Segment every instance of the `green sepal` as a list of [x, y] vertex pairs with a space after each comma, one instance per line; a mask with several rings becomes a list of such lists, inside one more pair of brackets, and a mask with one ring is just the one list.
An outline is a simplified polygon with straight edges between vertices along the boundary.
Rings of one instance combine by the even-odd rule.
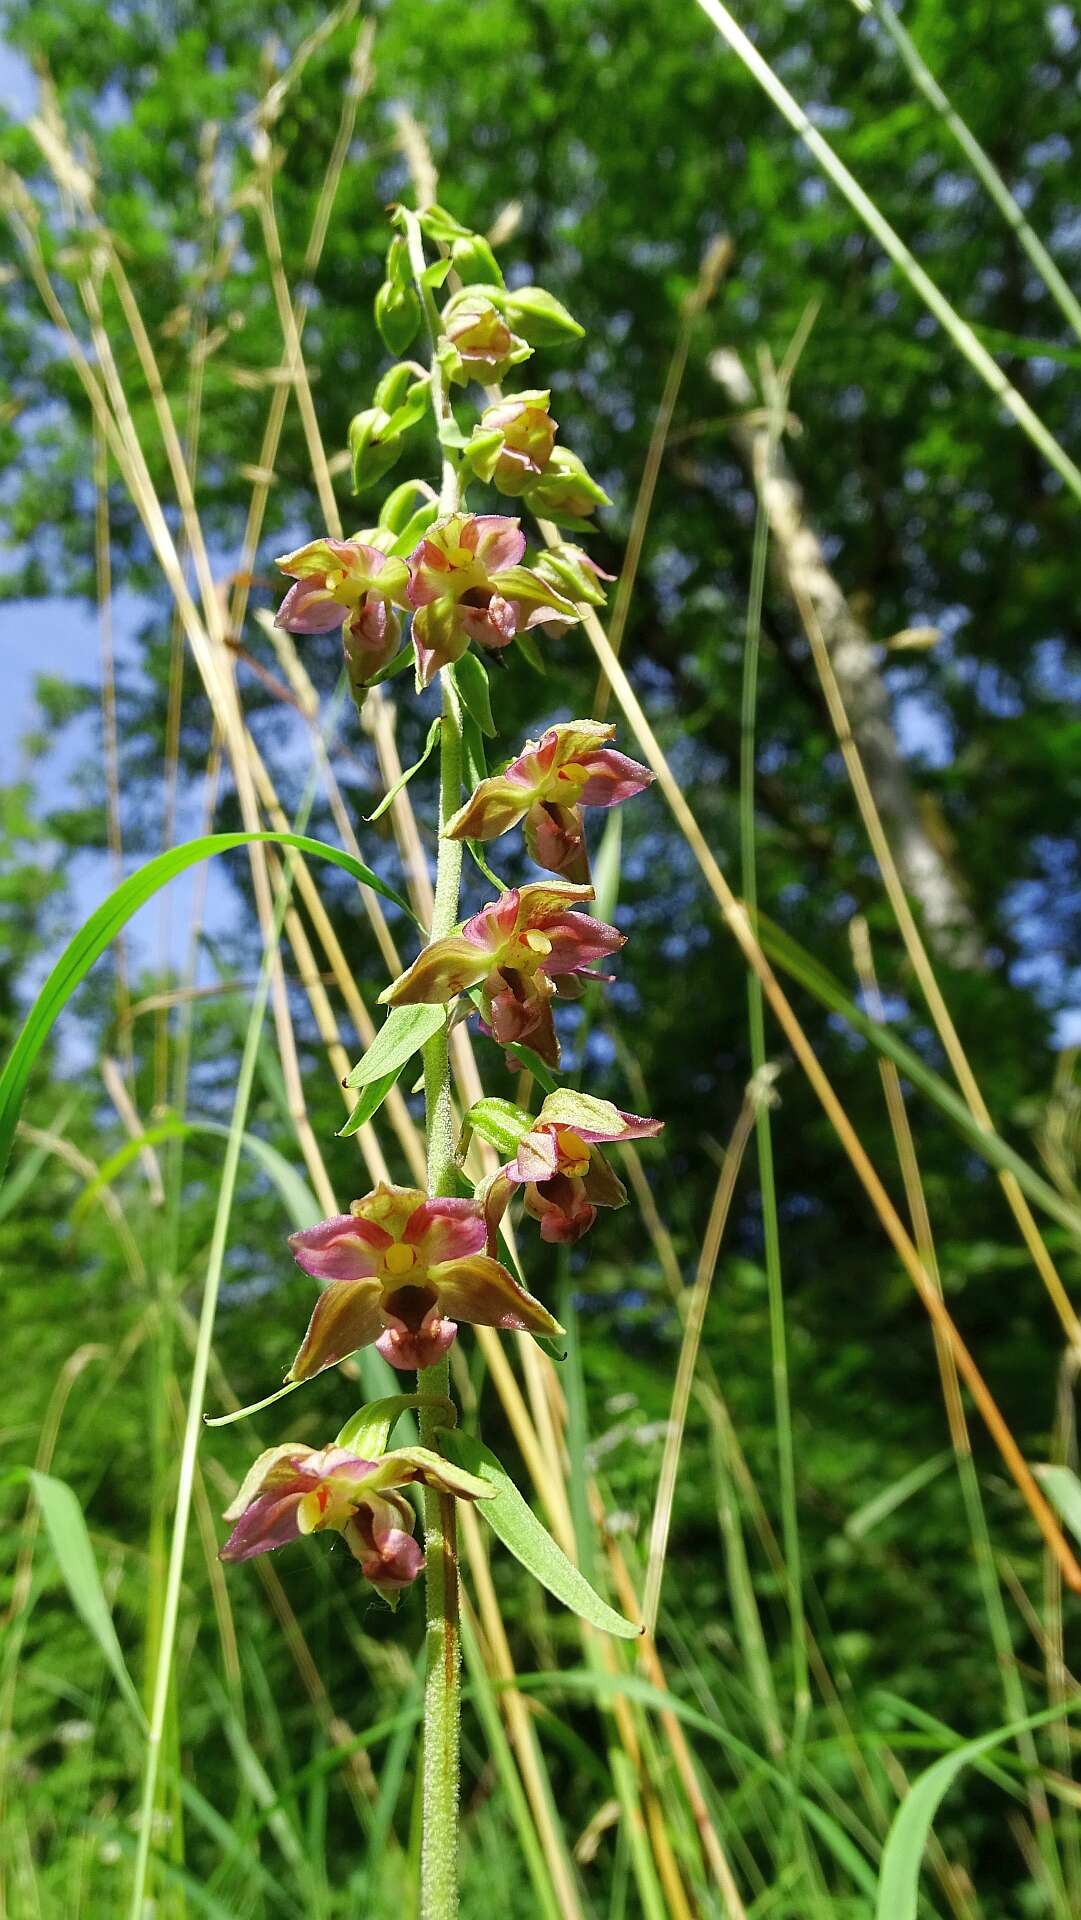
[[388, 280], [383, 282], [375, 296], [374, 313], [377, 327], [384, 344], [389, 352], [397, 357], [407, 352], [420, 327], [422, 315], [419, 299], [413, 286], [403, 288], [395, 285]]
[[484, 237], [476, 233], [458, 235], [451, 245], [450, 262], [463, 285], [492, 284], [502, 288], [504, 284], [503, 275], [490, 245]]
[[547, 668], [541, 651], [533, 635], [526, 630], [522, 630], [515, 636], [513, 644], [518, 647], [527, 665], [536, 673], [542, 677], [547, 677]]
[[467, 1128], [477, 1133], [503, 1157], [512, 1154], [523, 1137], [532, 1129], [534, 1122], [529, 1113], [512, 1101], [497, 1097], [485, 1097], [474, 1104], [464, 1118], [463, 1131]]
[[532, 346], [553, 346], [570, 339], [583, 339], [585, 331], [562, 304], [543, 288], [528, 286], [506, 293], [503, 304], [504, 315], [511, 328]]
[[431, 490], [426, 483], [416, 479], [409, 479], [395, 488], [383, 503], [378, 520], [379, 527], [397, 535], [402, 532], [416, 512], [415, 502], [418, 498], [431, 505], [434, 513], [438, 512], [437, 503], [430, 501]]

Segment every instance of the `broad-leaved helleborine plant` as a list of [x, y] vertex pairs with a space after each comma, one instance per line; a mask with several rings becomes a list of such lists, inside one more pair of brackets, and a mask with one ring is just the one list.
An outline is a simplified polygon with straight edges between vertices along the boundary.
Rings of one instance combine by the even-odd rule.
[[[418, 695], [438, 680], [439, 801], [434, 909], [421, 951], [379, 997], [391, 1008], [384, 1028], [348, 1081], [360, 1091], [354, 1124], [371, 1119], [412, 1056], [423, 1052], [428, 1191], [382, 1182], [342, 1213], [292, 1234], [296, 1264], [319, 1285], [307, 1329], [287, 1374], [287, 1390], [358, 1354], [361, 1366], [417, 1370], [417, 1390], [367, 1402], [323, 1445], [287, 1440], [260, 1454], [230, 1507], [222, 1559], [237, 1562], [327, 1531], [342, 1539], [370, 1585], [393, 1605], [427, 1569], [427, 1627], [421, 1888], [422, 1920], [450, 1920], [457, 1910], [459, 1651], [456, 1501], [471, 1501], [527, 1564], [547, 1566], [551, 1590], [615, 1631], [635, 1631], [585, 1586], [478, 1438], [457, 1429], [447, 1356], [462, 1327], [482, 1327], [558, 1343], [562, 1327], [497, 1253], [517, 1197], [547, 1242], [573, 1244], [627, 1194], [602, 1149], [655, 1135], [661, 1126], [551, 1078], [561, 1059], [555, 1009], [604, 977], [594, 970], [624, 945], [624, 934], [585, 910], [593, 900], [584, 815], [623, 803], [649, 785], [649, 771], [617, 750], [613, 727], [591, 719], [559, 719], [490, 773], [484, 743], [495, 731], [484, 659], [553, 644], [602, 599], [608, 576], [580, 545], [550, 536], [532, 551], [520, 516], [499, 511], [499, 495], [571, 532], [585, 532], [607, 496], [574, 453], [558, 443], [548, 387], [501, 395], [492, 385], [539, 350], [576, 340], [583, 330], [543, 287], [507, 289], [489, 244], [436, 205], [416, 214], [398, 207], [375, 319], [394, 365], [348, 430], [355, 492], [366, 494], [397, 464], [426, 416], [441, 476], [438, 491], [421, 476], [395, 486], [371, 524], [346, 540], [319, 532], [277, 563], [291, 580], [276, 619], [296, 636], [342, 630], [344, 668], [359, 711], [373, 685], [412, 661]], [[534, 1113], [497, 1096], [473, 1104], [455, 1154], [448, 1037], [452, 1023], [474, 1011], [496, 1044], [492, 1067], [528, 1065], [545, 1096]], [[526, 856], [555, 877], [503, 888], [461, 917], [462, 852], [467, 845], [490, 885], [494, 878], [477, 849], [522, 825]], [[406, 356], [419, 332], [427, 335], [427, 370]], [[416, 1538], [412, 1495], [423, 1499], [424, 1545]], [[497, 496], [470, 503], [466, 490], [481, 487]], [[522, 1545], [522, 1526], [543, 1551]]]

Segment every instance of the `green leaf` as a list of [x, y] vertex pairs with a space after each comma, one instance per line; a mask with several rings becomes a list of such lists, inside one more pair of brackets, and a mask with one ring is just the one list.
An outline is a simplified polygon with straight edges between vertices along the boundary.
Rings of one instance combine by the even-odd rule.
[[387, 792], [373, 812], [366, 817], [368, 823], [374, 823], [389, 807], [397, 796], [426, 762], [440, 737], [442, 721], [439, 715], [432, 722], [423, 751], [417, 761], [402, 773]]
[[341, 849], [304, 836], [268, 831], [210, 834], [169, 849], [123, 881], [89, 917], [65, 949], [34, 1002], [0, 1078], [0, 1175], [6, 1166], [28, 1080], [34, 1064], [58, 1016], [96, 961], [141, 906], [172, 878], [203, 859], [255, 842], [282, 845], [332, 862], [414, 918], [407, 902], [368, 868]]
[[933, 1821], [943, 1797], [965, 1766], [996, 1746], [1016, 1737], [1019, 1733], [1045, 1724], [1078, 1704], [1071, 1700], [1011, 1725], [1002, 1726], [985, 1735], [963, 1743], [935, 1763], [913, 1782], [891, 1825], [882, 1854], [877, 1893], [875, 1920], [917, 1920], [920, 1869]]
[[496, 1490], [493, 1498], [478, 1504], [478, 1509], [497, 1536], [526, 1569], [559, 1601], [594, 1627], [621, 1638], [637, 1638], [644, 1628], [625, 1619], [602, 1599], [554, 1541], [516, 1487], [495, 1455], [479, 1439], [456, 1430], [439, 1430], [440, 1447], [448, 1458]]
[[450, 667], [451, 674], [466, 711], [484, 735], [494, 737], [496, 732], [491, 705], [489, 681], [487, 671], [475, 653], [467, 652]]
[[502, 1156], [510, 1155], [524, 1136], [533, 1127], [533, 1120], [529, 1113], [511, 1101], [496, 1097], [489, 1097], [476, 1102], [466, 1115], [462, 1126], [476, 1132]]
[[1034, 1470], [1052, 1505], [1078, 1541], [1081, 1542], [1081, 1481], [1069, 1467], [1061, 1465], [1038, 1465]]
[[393, 1008], [367, 1051], [348, 1076], [345, 1085], [352, 1087], [361, 1087], [400, 1071], [406, 1063], [440, 1028], [446, 1021], [446, 1008], [440, 1005], [420, 1004]]
[[403, 1070], [405, 1062], [366, 1084], [360, 1098], [335, 1137], [350, 1138], [375, 1117]]
[[374, 1460], [386, 1453], [391, 1430], [402, 1413], [410, 1409], [437, 1408], [452, 1416], [452, 1403], [443, 1397], [412, 1393], [388, 1396], [367, 1403], [350, 1416], [337, 1435], [335, 1445], [350, 1450], [363, 1459]]
[[77, 1612], [92, 1635], [135, 1717], [145, 1725], [145, 1717], [138, 1693], [128, 1671], [101, 1583], [83, 1511], [74, 1490], [65, 1482], [32, 1469], [27, 1474], [63, 1578]]
[[484, 735], [468, 713], [464, 714], [462, 731], [463, 747], [463, 769], [465, 785], [471, 792], [488, 774]]
[[516, 635], [513, 643], [519, 650], [527, 665], [541, 677], [547, 677], [547, 670], [542, 653], [533, 635], [524, 630]]

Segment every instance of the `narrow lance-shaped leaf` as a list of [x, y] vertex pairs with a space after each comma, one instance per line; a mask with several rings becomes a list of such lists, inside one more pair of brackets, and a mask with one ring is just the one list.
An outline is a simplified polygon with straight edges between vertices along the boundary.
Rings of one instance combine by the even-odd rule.
[[446, 1009], [440, 1005], [424, 1003], [393, 1008], [365, 1054], [348, 1076], [345, 1085], [352, 1087], [362, 1087], [397, 1074], [411, 1057], [439, 1030], [446, 1020]]
[[380, 818], [410, 781], [426, 762], [440, 737], [442, 722], [438, 715], [433, 721], [423, 750], [417, 761], [404, 771], [388, 790], [371, 814], [366, 816], [368, 823], [373, 823]]
[[497, 1536], [526, 1569], [557, 1599], [589, 1624], [612, 1635], [629, 1639], [638, 1637], [644, 1629], [621, 1616], [599, 1596], [542, 1525], [493, 1452], [473, 1436], [454, 1430], [439, 1430], [439, 1444], [448, 1458], [494, 1488], [494, 1496], [477, 1507]]

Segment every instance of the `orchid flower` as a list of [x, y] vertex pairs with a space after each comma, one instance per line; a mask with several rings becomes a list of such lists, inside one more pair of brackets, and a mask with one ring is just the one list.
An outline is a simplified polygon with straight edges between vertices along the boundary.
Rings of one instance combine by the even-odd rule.
[[415, 609], [412, 628], [420, 686], [428, 686], [436, 671], [460, 657], [472, 641], [489, 650], [505, 648], [518, 633], [541, 624], [551, 629], [576, 623], [580, 614], [555, 585], [520, 564], [526, 543], [517, 520], [503, 516], [454, 513], [435, 520], [410, 557], [409, 604]]
[[424, 1557], [413, 1535], [414, 1509], [398, 1489], [417, 1481], [458, 1498], [474, 1500], [491, 1496], [487, 1484], [423, 1447], [404, 1447], [370, 1462], [337, 1445], [317, 1450], [301, 1443], [287, 1442], [264, 1451], [255, 1462], [223, 1517], [235, 1525], [218, 1556], [225, 1561], [243, 1561], [320, 1530], [340, 1532], [368, 1580], [389, 1597], [411, 1583], [424, 1568]]
[[527, 740], [520, 754], [500, 774], [481, 780], [468, 802], [449, 821], [444, 831], [447, 838], [489, 841], [524, 820], [526, 845], [534, 862], [575, 882], [588, 883], [589, 869], [582, 817], [583, 807], [612, 807], [642, 791], [654, 779], [650, 770], [605, 744], [615, 736], [615, 726], [584, 720], [553, 725], [537, 741]]
[[553, 451], [557, 428], [549, 413], [550, 391], [528, 390], [507, 397], [484, 410], [465, 453], [478, 477], [510, 496], [519, 495], [546, 470]]
[[482, 1182], [476, 1194], [493, 1234], [516, 1186], [523, 1186], [525, 1211], [539, 1222], [541, 1237], [548, 1242], [573, 1244], [592, 1228], [598, 1207], [619, 1208], [627, 1202], [626, 1190], [599, 1149], [599, 1145], [657, 1136], [664, 1123], [623, 1112], [608, 1102], [561, 1087], [546, 1098], [529, 1128], [518, 1137], [516, 1157]]
[[431, 1366], [453, 1343], [458, 1321], [551, 1337], [563, 1331], [546, 1309], [516, 1282], [508, 1271], [485, 1252], [487, 1232], [484, 1216], [473, 1200], [426, 1197], [420, 1190], [380, 1184], [346, 1213], [291, 1235], [289, 1243], [298, 1264], [310, 1275], [327, 1283], [314, 1308], [308, 1330], [287, 1377], [290, 1382], [305, 1380], [373, 1342], [386, 1360], [397, 1369]]
[[470, 919], [455, 933], [430, 943], [407, 970], [379, 996], [389, 1004], [442, 1003], [471, 988], [480, 987], [484, 1027], [502, 1044], [526, 1041], [548, 1065], [557, 1066], [560, 1054], [549, 1000], [558, 991], [571, 998], [591, 963], [620, 950], [626, 938], [614, 928], [569, 908], [593, 898], [592, 887], [558, 882], [532, 884], [503, 894]]
[[447, 377], [456, 384], [466, 384], [470, 379], [489, 384], [500, 382], [510, 368], [531, 356], [532, 348], [515, 333], [495, 304], [481, 290], [469, 287], [452, 296], [442, 314], [443, 357]]
[[296, 633], [326, 632], [342, 625], [346, 659], [352, 685], [361, 687], [392, 659], [400, 644], [401, 626], [396, 607], [405, 607], [409, 576], [406, 561], [389, 555], [371, 541], [379, 536], [374, 532], [371, 539], [316, 539], [277, 560], [276, 565], [295, 580], [278, 609], [275, 624]]

